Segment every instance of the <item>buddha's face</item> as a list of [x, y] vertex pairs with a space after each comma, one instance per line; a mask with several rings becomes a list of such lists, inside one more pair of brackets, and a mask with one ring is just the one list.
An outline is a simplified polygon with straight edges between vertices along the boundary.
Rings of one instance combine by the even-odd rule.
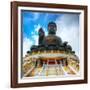
[[57, 25], [51, 24], [48, 26], [49, 33], [51, 34], [55, 34], [57, 29], [56, 26]]

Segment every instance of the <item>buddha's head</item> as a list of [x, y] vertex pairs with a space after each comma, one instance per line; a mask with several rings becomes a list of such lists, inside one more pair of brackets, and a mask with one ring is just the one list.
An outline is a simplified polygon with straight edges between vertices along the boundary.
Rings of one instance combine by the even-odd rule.
[[56, 34], [56, 32], [57, 28], [56, 23], [52, 22], [49, 22], [48, 27], [48, 33], [51, 34]]

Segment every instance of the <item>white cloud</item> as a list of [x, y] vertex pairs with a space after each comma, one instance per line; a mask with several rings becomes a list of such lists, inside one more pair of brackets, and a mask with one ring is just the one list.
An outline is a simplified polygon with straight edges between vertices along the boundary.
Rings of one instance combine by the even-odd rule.
[[25, 37], [23, 40], [23, 58], [26, 54], [28, 50], [29, 51], [32, 45], [38, 45], [38, 35], [35, 35], [35, 34], [31, 37], [34, 39], [32, 39]]
[[79, 35], [80, 37], [79, 32], [79, 20], [78, 22], [79, 18], [78, 20], [78, 15], [74, 14], [64, 14], [64, 15], [56, 19], [58, 20], [55, 21], [57, 25], [57, 33], [56, 34], [60, 37], [61, 37], [63, 41], [68, 41], [68, 42], [72, 47], [72, 48], [76, 53], [76, 55], [80, 56], [80, 51], [79, 53], [80, 47], [80, 43], [79, 42], [80, 38]]
[[32, 36], [34, 40], [34, 45], [38, 45], [38, 35], [34, 35]]
[[32, 30], [31, 34], [34, 35], [34, 32]]
[[48, 34], [48, 32], [46, 28], [44, 27], [43, 26], [44, 33], [45, 31], [45, 36], [49, 35]]
[[34, 18], [32, 19], [37, 20], [39, 16], [39, 13], [35, 12], [34, 13]]
[[41, 27], [41, 25], [39, 24], [35, 25], [34, 24], [35, 32], [39, 32], [38, 31]]
[[[31, 32], [32, 36], [33, 39], [25, 37], [24, 36], [23, 43], [23, 58], [25, 56], [28, 50], [30, 50], [30, 47], [33, 45], [38, 45], [38, 36], [39, 35], [35, 34], [35, 32]], [[38, 32], [38, 31], [41, 26], [39, 24], [34, 26], [36, 32]]]
[[27, 17], [23, 17], [25, 18], [25, 21], [26, 23], [32, 21], [36, 21], [39, 17], [40, 14], [36, 12], [35, 12], [32, 14], [33, 13], [29, 14], [33, 16], [31, 17], [32, 16]]
[[31, 40], [25, 37], [23, 40], [23, 58], [25, 56], [28, 50], [30, 50], [30, 48], [33, 43]]

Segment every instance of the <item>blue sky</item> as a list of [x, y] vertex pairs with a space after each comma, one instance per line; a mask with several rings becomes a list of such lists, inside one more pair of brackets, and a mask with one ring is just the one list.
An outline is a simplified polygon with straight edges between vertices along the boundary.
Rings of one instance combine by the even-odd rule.
[[35, 28], [39, 25], [46, 30], [47, 33], [47, 26], [48, 22], [53, 21], [54, 21], [59, 17], [62, 15], [60, 14], [49, 13], [37, 12], [23, 11], [22, 11], [23, 25], [22, 23], [23, 29], [22, 27], [23, 31], [23, 35], [28, 38], [31, 38], [32, 34], [33, 33], [37, 35], [38, 34], [35, 30]]
[[54, 21], [57, 25], [57, 36], [61, 37], [63, 41], [68, 41], [69, 43], [75, 51], [78, 56], [80, 55], [80, 45], [79, 41], [80, 39], [79, 35], [80, 37], [79, 33], [80, 35], [79, 30], [79, 14], [74, 14], [68, 13], [70, 14], [64, 13], [52, 13], [48, 12], [50, 13], [44, 12], [36, 12], [26, 11], [22, 11], [21, 16], [22, 14], [22, 24], [23, 40], [23, 55], [24, 57], [26, 53], [29, 49], [30, 50], [31, 45], [37, 45], [38, 43], [38, 32], [39, 28], [43, 27], [42, 28], [44, 29], [45, 33], [46, 36], [48, 34], [47, 27], [47, 26], [50, 21]]

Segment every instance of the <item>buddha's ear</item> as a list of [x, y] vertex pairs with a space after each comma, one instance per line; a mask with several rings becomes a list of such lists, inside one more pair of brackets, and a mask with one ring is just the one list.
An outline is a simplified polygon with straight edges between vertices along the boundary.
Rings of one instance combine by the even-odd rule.
[[57, 31], [57, 27], [53, 27], [55, 28], [55, 31]]

